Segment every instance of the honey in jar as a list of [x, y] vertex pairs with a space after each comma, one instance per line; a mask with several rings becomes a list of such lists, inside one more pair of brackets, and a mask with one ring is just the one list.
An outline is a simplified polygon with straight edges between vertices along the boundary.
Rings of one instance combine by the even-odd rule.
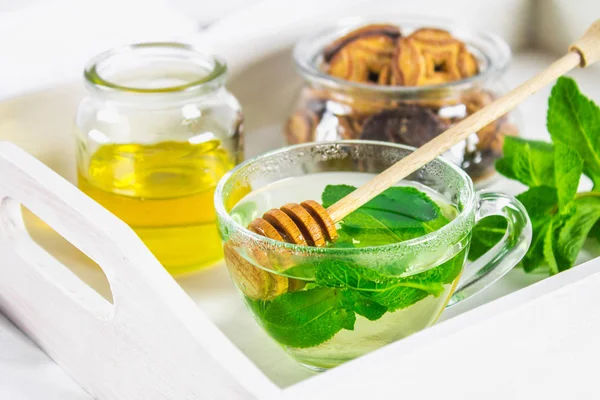
[[214, 190], [220, 178], [241, 160], [241, 111], [236, 99], [223, 87], [224, 63], [186, 46], [169, 44], [130, 45], [128, 52], [117, 50], [98, 56], [86, 70], [86, 82], [91, 93], [80, 105], [77, 118], [78, 185], [80, 189], [130, 226], [166, 269], [173, 273], [188, 272], [213, 263], [222, 257], [213, 201]]
[[221, 258], [221, 248], [215, 222], [213, 202], [214, 189], [218, 181], [235, 163], [233, 157], [219, 145], [218, 139], [199, 144], [164, 142], [152, 145], [128, 144], [102, 146], [92, 155], [86, 175], [79, 174], [79, 188], [132, 227], [157, 258], [165, 265], [172, 268], [192, 268]]

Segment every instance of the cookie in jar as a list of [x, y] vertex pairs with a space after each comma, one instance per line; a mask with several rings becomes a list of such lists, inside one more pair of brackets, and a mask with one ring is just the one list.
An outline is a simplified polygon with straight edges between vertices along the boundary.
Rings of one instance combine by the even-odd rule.
[[[511, 55], [508, 45], [497, 35], [419, 21], [391, 21], [330, 28], [300, 41], [294, 49], [294, 60], [304, 83], [284, 130], [288, 144], [346, 139], [360, 139], [392, 142], [419, 147], [463, 119], [489, 104], [504, 93], [501, 79], [510, 61]], [[444, 156], [465, 170], [475, 182], [481, 184], [493, 176], [495, 161], [502, 156], [503, 137], [518, 135], [517, 110], [488, 125], [448, 151]]]

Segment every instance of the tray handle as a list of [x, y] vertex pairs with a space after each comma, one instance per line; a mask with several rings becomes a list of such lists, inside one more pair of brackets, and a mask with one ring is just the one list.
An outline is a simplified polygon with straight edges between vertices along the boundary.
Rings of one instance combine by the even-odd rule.
[[[280, 390], [238, 350], [190, 299], [127, 225], [43, 164], [10, 142], [0, 142], [0, 292], [0, 309], [58, 363], [85, 389], [99, 399], [208, 399], [217, 398], [240, 399], [271, 397]], [[20, 204], [26, 207], [100, 266], [107, 277], [113, 295], [113, 304], [103, 298], [67, 268], [36, 244], [26, 231], [21, 214]]]

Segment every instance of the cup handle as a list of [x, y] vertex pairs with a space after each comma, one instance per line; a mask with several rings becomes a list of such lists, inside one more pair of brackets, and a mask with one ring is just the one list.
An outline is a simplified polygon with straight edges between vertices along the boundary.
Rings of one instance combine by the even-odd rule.
[[448, 304], [449, 307], [469, 298], [490, 286], [507, 273], [516, 265], [517, 265], [526, 253], [531, 242], [532, 232], [531, 222], [525, 208], [516, 198], [504, 194], [489, 192], [478, 192], [476, 202], [475, 223], [488, 216], [497, 215], [504, 217], [507, 221], [507, 228], [504, 237], [490, 250], [466, 267], [454, 293]]

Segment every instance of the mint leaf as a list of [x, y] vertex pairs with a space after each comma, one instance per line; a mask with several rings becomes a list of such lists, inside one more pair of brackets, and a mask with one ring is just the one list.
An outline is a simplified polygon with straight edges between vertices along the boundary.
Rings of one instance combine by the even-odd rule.
[[371, 321], [377, 320], [383, 316], [388, 310], [387, 308], [363, 296], [358, 293], [351, 291], [344, 291], [347, 298], [350, 303], [352, 309], [358, 314], [366, 318]]
[[[448, 223], [437, 204], [424, 193], [413, 187], [391, 187], [344, 218], [341, 223], [340, 235], [344, 236], [340, 246], [347, 247], [352, 244], [356, 247], [375, 246], [404, 241], [421, 236], [434, 231]], [[347, 185], [328, 185], [322, 195], [323, 206], [328, 207], [356, 189], [355, 187]]]
[[564, 212], [559, 215], [560, 223], [557, 230], [554, 235], [555, 244], [553, 248], [556, 258], [558, 271], [563, 271], [572, 267], [589, 233], [592, 228], [600, 218], [600, 197], [596, 196], [586, 196], [577, 199], [570, 203]]
[[280, 343], [291, 347], [304, 348], [316, 346], [329, 340], [342, 329], [353, 330], [356, 319], [356, 313], [372, 321], [379, 319], [387, 312], [387, 308], [363, 296], [359, 293], [337, 288], [326, 288], [316, 287], [308, 290], [283, 294], [270, 301], [247, 299], [248, 304], [259, 318], [264, 329], [276, 340]]
[[594, 238], [598, 241], [600, 241], [600, 221], [596, 223], [590, 231], [589, 236], [593, 237]]
[[468, 260], [474, 260], [482, 256], [502, 239], [505, 233], [507, 224], [505, 217], [495, 215], [493, 216], [485, 217], [476, 224], [472, 232], [472, 236], [470, 248], [468, 255]]
[[507, 177], [519, 181], [528, 186], [553, 185], [554, 181], [554, 155], [553, 146], [549, 143], [538, 141], [527, 140], [516, 137], [507, 136], [504, 140], [503, 153], [503, 158], [496, 161], [496, 168], [498, 172]]
[[316, 282], [320, 285], [330, 287], [348, 288], [365, 292], [371, 296], [372, 293], [380, 293], [390, 291], [400, 287], [408, 287], [424, 291], [431, 294], [438, 295], [444, 290], [440, 282], [426, 282], [422, 283], [408, 279], [396, 278], [392, 278], [381, 274], [373, 269], [362, 267], [356, 264], [346, 262], [342, 260], [333, 259], [331, 260], [325, 260], [317, 267], [316, 274]]
[[531, 188], [517, 197], [523, 204], [527, 210], [532, 223], [532, 241], [529, 249], [521, 263], [526, 272], [531, 272], [547, 265], [550, 275], [563, 271], [572, 267], [587, 237], [594, 226], [600, 218], [600, 196], [593, 192], [576, 195], [572, 192], [566, 199], [573, 198], [560, 209], [559, 204], [560, 189], [543, 186]]
[[574, 199], [579, 183], [581, 175], [583, 171], [583, 160], [576, 151], [567, 145], [556, 141], [554, 142], [555, 152], [554, 156], [557, 161], [555, 164], [555, 185], [558, 190], [558, 198], [559, 208], [563, 209]]
[[330, 339], [338, 332], [343, 329], [353, 330], [356, 317], [347, 298], [341, 289], [331, 288], [316, 288], [310, 290], [288, 293], [281, 295], [270, 301], [247, 299], [250, 305], [258, 316], [265, 330], [276, 340], [280, 343], [292, 347], [303, 348], [316, 346]]
[[464, 262], [465, 251], [462, 251], [451, 259], [440, 265], [427, 271], [404, 278], [390, 277], [370, 268], [366, 268], [359, 265], [341, 260], [323, 260], [316, 268], [316, 283], [322, 286], [342, 288], [351, 290], [391, 311], [405, 308], [417, 302], [430, 295], [439, 296], [444, 290], [444, 285], [450, 284], [460, 275]]
[[551, 228], [551, 218], [539, 224], [532, 230], [532, 239], [529, 250], [522, 260], [521, 264], [525, 272], [532, 272], [541, 268], [546, 264], [546, 254], [545, 250], [546, 236]]
[[515, 137], [506, 137], [503, 150], [504, 156], [496, 162], [497, 171], [509, 178], [517, 180], [531, 187], [545, 186], [558, 188], [559, 204], [561, 208], [565, 206], [574, 198], [583, 169], [583, 160], [573, 148], [556, 140], [554, 144], [538, 141], [522, 139]]
[[542, 218], [552, 218], [552, 215], [556, 212], [558, 201], [558, 196], [556, 188], [545, 186], [539, 186], [537, 187], [533, 187], [526, 191], [516, 196], [519, 201], [524, 205], [527, 210], [528, 214], [532, 220], [532, 226], [539, 222], [540, 222]]
[[545, 243], [547, 232], [550, 227], [554, 215], [558, 208], [558, 194], [555, 188], [544, 186], [532, 187], [527, 191], [517, 196], [517, 198], [525, 207], [530, 217], [532, 225], [532, 241], [529, 250], [522, 260], [521, 263], [526, 272], [531, 272], [545, 265], [544, 243]]
[[[395, 187], [391, 187], [365, 204], [359, 209], [385, 211], [398, 217], [404, 223], [404, 218], [408, 218], [408, 222], [421, 221], [428, 221], [436, 219], [439, 215], [439, 208], [426, 194], [411, 186], [399, 186]], [[322, 195], [323, 206], [328, 207], [347, 195], [356, 190], [356, 187], [348, 185], [328, 185], [325, 189]]]
[[584, 162], [584, 171], [593, 180], [595, 190], [599, 188], [600, 180], [600, 109], [593, 101], [582, 95], [575, 81], [571, 78], [561, 77], [553, 88], [550, 97], [547, 118], [547, 128], [553, 140], [561, 142], [568, 145], [578, 152]]
[[555, 256], [554, 249], [554, 236], [553, 221], [551, 221], [546, 224], [545, 223], [539, 233], [539, 242], [538, 246], [541, 246], [540, 254], [542, 254], [544, 259], [547, 263], [551, 275], [558, 273], [559, 271], [558, 263]]
[[398, 278], [398, 280], [407, 282], [401, 285], [389, 286], [388, 290], [375, 292], [367, 296], [377, 302], [385, 306], [391, 311], [406, 308], [425, 298], [430, 295], [439, 296], [443, 290], [443, 285], [451, 284], [461, 273], [465, 260], [466, 251], [464, 250], [451, 259], [436, 267], [422, 273], [405, 278]]

